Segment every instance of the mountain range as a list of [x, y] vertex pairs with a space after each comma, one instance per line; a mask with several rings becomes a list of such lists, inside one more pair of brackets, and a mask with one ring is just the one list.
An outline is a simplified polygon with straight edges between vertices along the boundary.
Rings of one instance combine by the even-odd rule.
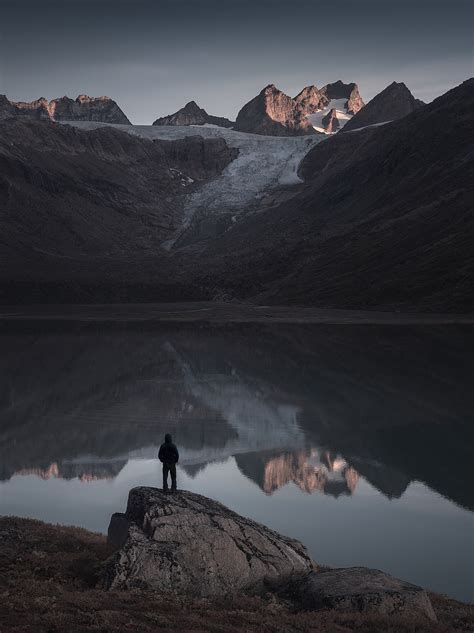
[[[174, 113], [157, 119], [152, 124], [159, 126], [196, 126], [209, 125], [234, 129], [238, 131], [265, 135], [288, 136], [320, 133], [331, 134], [340, 130], [357, 114], [363, 109], [365, 116], [354, 119], [359, 127], [392, 120], [404, 116], [423, 104], [412, 96], [405, 84], [394, 82], [372, 100], [367, 110], [361, 97], [356, 83], [346, 84], [339, 80], [320, 89], [313, 85], [305, 87], [293, 99], [270, 83], [260, 93], [241, 108], [235, 122], [223, 117], [210, 115], [193, 100]], [[91, 97], [81, 94], [74, 100], [66, 96], [49, 101], [42, 97], [32, 102], [12, 102], [4, 95], [0, 95], [0, 119], [18, 116], [26, 116], [40, 120], [65, 121], [93, 121], [106, 123], [131, 125], [129, 120], [114, 100], [109, 97]], [[351, 123], [347, 129], [354, 129], [355, 124]]]
[[14, 116], [27, 116], [35, 119], [56, 121], [75, 120], [79, 121], [84, 120], [123, 124], [130, 124], [130, 122], [114, 100], [106, 96], [98, 97], [90, 97], [86, 95], [80, 95], [74, 100], [66, 96], [49, 101], [42, 97], [32, 102], [19, 102], [9, 101], [5, 95], [0, 95], [0, 119], [8, 118]]
[[[271, 85], [239, 113], [233, 130], [211, 124], [185, 128], [175, 125], [132, 126], [99, 120], [57, 124], [44, 104], [27, 110], [4, 99], [0, 102], [3, 118], [0, 122], [0, 302], [63, 301], [139, 301], [229, 299], [261, 303], [392, 310], [471, 311], [474, 257], [472, 252], [473, 150], [469, 139], [473, 132], [474, 80], [470, 79], [426, 106], [414, 99], [403, 84], [393, 84], [363, 107], [356, 85], [337, 82], [319, 90], [312, 85], [292, 100]], [[341, 133], [315, 134], [303, 113], [329, 106], [328, 121], [335, 130], [340, 109], [331, 107], [341, 96], [347, 119]], [[272, 113], [287, 113], [277, 121], [258, 108], [272, 103]], [[291, 121], [292, 139], [279, 134]], [[254, 125], [252, 133], [238, 128]], [[53, 116], [62, 116], [57, 105]]]

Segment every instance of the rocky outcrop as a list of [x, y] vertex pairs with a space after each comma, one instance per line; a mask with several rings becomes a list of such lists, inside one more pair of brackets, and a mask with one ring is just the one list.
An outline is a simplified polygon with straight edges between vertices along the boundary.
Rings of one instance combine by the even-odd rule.
[[9, 101], [5, 95], [0, 95], [0, 120], [12, 117], [16, 115], [16, 111], [14, 105]]
[[54, 100], [50, 102], [49, 107], [50, 114], [52, 119], [57, 121], [74, 120], [95, 121], [118, 124], [131, 124], [129, 120], [114, 100], [107, 96], [95, 97], [90, 97], [86, 95], [79, 95], [74, 101], [66, 96]]
[[153, 125], [162, 126], [178, 126], [201, 125], [209, 124], [212, 125], [216, 125], [220, 127], [229, 128], [233, 127], [234, 123], [228, 119], [223, 117], [218, 117], [210, 115], [203, 109], [198, 106], [195, 101], [190, 101], [182, 108], [173, 114], [159, 118], [154, 121]]
[[187, 137], [170, 141], [162, 140], [158, 141], [163, 150], [168, 161], [174, 165], [179, 165], [181, 170], [188, 176], [195, 180], [205, 180], [211, 178], [220, 174], [225, 167], [238, 156], [239, 152], [237, 148], [230, 148], [222, 137], [208, 138], [205, 139], [201, 136], [187, 136]]
[[322, 118], [322, 122], [323, 126], [328, 133], [333, 133], [339, 130], [340, 125], [339, 121], [337, 117], [337, 112], [335, 108], [332, 108], [327, 115]]
[[106, 586], [112, 589], [127, 589], [135, 587], [146, 587], [158, 590], [203, 596], [224, 595], [241, 591], [258, 592], [270, 584], [283, 582], [296, 575], [308, 573], [315, 567], [304, 546], [297, 541], [281, 535], [260, 524], [239, 515], [214, 500], [186, 491], [169, 495], [155, 488], [140, 487], [130, 490], [126, 514], [113, 514], [107, 535], [110, 545], [120, 548], [107, 571]]
[[31, 102], [11, 102], [2, 94], [0, 100], [0, 119], [9, 116], [24, 116], [41, 120], [64, 121], [70, 120], [87, 121], [94, 121], [118, 124], [130, 124], [130, 122], [114, 100], [106, 96], [98, 97], [90, 97], [86, 95], [80, 95], [74, 100], [65, 96], [48, 102], [44, 97]]
[[436, 622], [436, 616], [429, 598], [425, 590], [415, 585], [395, 578], [378, 570], [361, 567], [354, 567], [322, 571], [309, 573], [298, 587], [297, 599], [303, 608], [312, 611], [323, 609], [334, 609], [339, 611], [348, 612], [376, 613], [388, 616], [404, 616], [410, 618], [418, 618], [422, 616]]
[[346, 124], [344, 131], [353, 130], [381, 123], [384, 123], [401, 118], [411, 113], [425, 105], [422, 101], [414, 98], [410, 91], [404, 83], [393, 82], [378, 94]]
[[360, 94], [357, 84], [353, 83], [346, 84], [339, 80], [333, 83], [328, 84], [320, 90], [321, 97], [320, 108], [326, 106], [333, 100], [337, 100], [346, 99], [344, 106], [348, 114], [354, 115], [365, 106]]
[[314, 611], [323, 609], [437, 619], [425, 590], [379, 571], [360, 567], [319, 571], [302, 544], [234, 512], [212, 499], [184, 490], [170, 495], [155, 488], [141, 487], [130, 490], [126, 514], [117, 513], [112, 516], [108, 532], [108, 545], [118, 550], [109, 563], [104, 576], [105, 587], [112, 590], [140, 588], [202, 597], [223, 596], [244, 592], [255, 594], [270, 591], [287, 598], [296, 608]]
[[235, 130], [265, 135], [285, 136], [311, 134], [315, 133], [310, 123], [302, 113], [313, 108], [311, 94], [304, 95], [301, 100], [304, 106], [300, 106], [297, 102], [271, 84], [263, 89], [260, 94], [245, 105], [239, 112], [236, 119]]
[[[335, 101], [346, 115], [346, 120], [356, 112], [364, 105], [359, 93], [357, 85], [353, 83], [345, 84], [341, 80], [318, 89], [315, 85], [304, 88], [296, 97], [291, 98], [271, 84], [264, 88], [260, 94], [245, 105], [240, 111], [236, 119], [235, 129], [240, 131], [268, 135], [284, 136], [314, 134], [316, 130], [328, 133], [333, 133], [339, 129], [340, 125], [339, 121], [334, 123], [335, 116], [328, 116], [331, 110], [335, 108]], [[317, 113], [321, 113], [317, 120], [318, 125], [310, 118]]]
[[9, 101], [5, 95], [0, 95], [0, 119], [18, 116], [25, 116], [39, 120], [50, 120], [51, 116], [49, 110], [49, 102], [43, 97], [31, 102], [15, 102]]

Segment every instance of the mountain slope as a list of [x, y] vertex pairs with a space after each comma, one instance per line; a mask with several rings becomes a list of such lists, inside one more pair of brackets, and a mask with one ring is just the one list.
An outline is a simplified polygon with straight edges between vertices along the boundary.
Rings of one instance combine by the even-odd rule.
[[182, 108], [173, 114], [159, 118], [154, 121], [153, 125], [164, 126], [172, 125], [177, 126], [202, 125], [209, 124], [221, 127], [229, 128], [233, 126], [233, 122], [223, 117], [218, 117], [210, 115], [203, 109], [198, 106], [195, 101], [191, 101]]
[[415, 99], [404, 83], [399, 83], [393, 82], [373, 98], [367, 105], [357, 112], [353, 118], [345, 126], [344, 131], [348, 131], [380, 123], [384, 123], [401, 118], [413, 112], [424, 105], [420, 100]]
[[181, 199], [184, 190], [198, 188], [200, 183], [216, 176], [238, 153], [228, 147], [223, 139], [204, 139], [198, 136], [174, 141], [148, 141], [105, 126], [87, 133], [70, 126], [44, 121], [33, 121], [28, 118], [14, 118], [0, 122], [0, 227], [2, 238], [0, 242], [0, 276], [4, 278], [21, 278], [23, 273], [35, 277], [44, 258], [53, 258], [52, 266], [59, 274], [67, 269], [67, 263], [77, 258], [92, 276], [100, 276], [95, 263], [98, 257], [110, 258], [143, 254], [149, 248], [156, 254], [164, 240], [168, 239], [181, 224], [183, 213]]
[[238, 224], [223, 235], [219, 243], [210, 244], [201, 255], [203, 270], [200, 280], [233, 296], [250, 297], [259, 302], [279, 304], [307, 304], [319, 306], [454, 311], [473, 311], [474, 256], [473, 251], [474, 150], [470, 142], [474, 129], [474, 82], [472, 78], [428, 105], [393, 123], [348, 134], [338, 134], [313, 148], [303, 161], [300, 170], [306, 184], [292, 198]]

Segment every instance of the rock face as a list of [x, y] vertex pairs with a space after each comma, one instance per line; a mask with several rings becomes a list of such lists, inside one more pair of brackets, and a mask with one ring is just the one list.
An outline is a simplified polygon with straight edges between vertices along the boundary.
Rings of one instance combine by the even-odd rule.
[[42, 120], [63, 121], [68, 120], [91, 121], [120, 124], [130, 124], [130, 122], [114, 100], [106, 96], [98, 97], [90, 97], [86, 95], [80, 95], [74, 100], [66, 96], [55, 99], [49, 102], [43, 97], [32, 102], [11, 102], [4, 95], [0, 95], [0, 119], [12, 116], [27, 116], [31, 118]]
[[364, 107], [364, 103], [360, 95], [357, 84], [353, 83], [345, 84], [340, 80], [333, 83], [328, 84], [320, 90], [321, 97], [320, 104], [320, 108], [328, 105], [333, 100], [347, 99], [346, 100], [345, 108], [348, 114], [354, 115], [362, 108]]
[[421, 100], [415, 99], [405, 84], [393, 82], [377, 95], [347, 123], [344, 130], [348, 131], [380, 123], [384, 123], [401, 118], [411, 113], [425, 105]]
[[330, 111], [338, 106], [344, 115], [344, 123], [364, 105], [359, 93], [357, 85], [353, 83], [345, 84], [340, 80], [319, 89], [315, 85], [304, 88], [296, 97], [291, 98], [271, 84], [264, 88], [260, 94], [245, 105], [238, 114], [235, 126], [236, 130], [266, 135], [289, 136], [295, 135], [314, 134], [316, 130], [325, 133], [332, 133], [338, 130], [341, 122], [334, 123], [335, 115], [328, 117]]
[[426, 591], [415, 585], [397, 579], [378, 570], [361, 567], [348, 568], [308, 573], [298, 590], [298, 595], [301, 606], [306, 610], [333, 609], [345, 612], [377, 613], [389, 616], [398, 615], [409, 617], [415, 617], [424, 616], [434, 621], [437, 619]]
[[0, 95], [0, 120], [11, 117], [16, 116], [16, 111], [14, 105], [9, 101], [5, 95]]
[[334, 133], [339, 129], [340, 125], [339, 121], [337, 117], [337, 112], [335, 108], [332, 108], [328, 114], [322, 119], [322, 123], [327, 133]]
[[114, 100], [106, 96], [96, 97], [90, 97], [86, 95], [79, 95], [74, 101], [66, 96], [56, 99], [51, 102], [49, 108], [52, 119], [57, 121], [72, 120], [85, 120], [119, 124], [131, 124], [129, 120]]
[[315, 567], [303, 545], [297, 541], [280, 535], [266, 527], [233, 512], [219, 503], [203, 496], [184, 491], [169, 495], [155, 488], [140, 487], [130, 490], [126, 514], [113, 514], [109, 528], [108, 538], [111, 545], [120, 548], [108, 570], [106, 580], [107, 587], [113, 589], [140, 587], [202, 596], [223, 595], [243, 590], [254, 592], [264, 589], [267, 584], [280, 583], [297, 574], [306, 574]]
[[234, 123], [228, 119], [223, 117], [218, 117], [210, 115], [203, 109], [198, 106], [195, 101], [191, 101], [182, 108], [173, 114], [160, 118], [154, 121], [153, 125], [168, 126], [172, 125], [177, 126], [202, 125], [208, 124], [215, 125], [220, 127], [229, 128], [233, 127]]
[[9, 101], [5, 95], [0, 95], [0, 119], [18, 116], [25, 116], [39, 120], [50, 120], [51, 116], [49, 110], [49, 102], [43, 97], [31, 102], [15, 102]]

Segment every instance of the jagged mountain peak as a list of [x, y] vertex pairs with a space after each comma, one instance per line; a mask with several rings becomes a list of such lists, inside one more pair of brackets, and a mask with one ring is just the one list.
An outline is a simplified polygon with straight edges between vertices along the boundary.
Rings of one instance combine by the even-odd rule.
[[83, 103], [104, 102], [109, 102], [113, 100], [109, 97], [105, 96], [92, 97], [86, 94], [81, 94], [79, 95], [78, 95], [75, 101], [78, 103]]
[[344, 84], [341, 79], [327, 85], [320, 89], [315, 85], [305, 86], [293, 99], [270, 83], [255, 97], [241, 109], [237, 117], [235, 129], [241, 131], [267, 135], [288, 136], [312, 134], [317, 132], [328, 133], [333, 133], [342, 127], [350, 117], [364, 106], [357, 84], [353, 83]]
[[234, 126], [233, 122], [223, 117], [218, 117], [210, 115], [193, 100], [190, 100], [183, 108], [172, 114], [156, 119], [152, 124], [158, 126], [170, 126], [209, 125], [215, 125], [228, 128]]
[[0, 118], [5, 118], [5, 112], [10, 116], [26, 116], [36, 119], [43, 119], [55, 121], [74, 120], [85, 120], [123, 124], [130, 124], [130, 122], [114, 100], [107, 96], [93, 97], [82, 94], [74, 100], [65, 95], [50, 101], [43, 97], [30, 102], [18, 102], [10, 101], [6, 98], [0, 102], [1, 107]]

